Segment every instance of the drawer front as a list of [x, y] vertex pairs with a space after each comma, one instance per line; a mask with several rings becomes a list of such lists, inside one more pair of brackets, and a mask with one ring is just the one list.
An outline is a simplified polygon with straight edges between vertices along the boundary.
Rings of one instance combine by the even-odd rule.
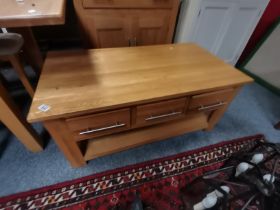
[[83, 0], [83, 7], [86, 8], [172, 8], [172, 5], [174, 0]]
[[230, 102], [229, 100], [234, 92], [234, 89], [228, 89], [224, 90], [218, 91], [213, 92], [196, 95], [191, 97], [191, 98], [188, 110], [189, 109], [190, 110], [205, 111], [209, 111], [214, 110], [221, 108]]
[[153, 124], [181, 118], [184, 117], [185, 113], [184, 114], [187, 100], [186, 98], [179, 98], [181, 99], [177, 99], [160, 102], [145, 105], [137, 106], [136, 111], [136, 126], [140, 126]]
[[66, 123], [68, 127], [73, 133], [75, 139], [78, 140], [82, 140], [91, 138], [110, 134], [122, 131], [127, 129], [130, 128], [130, 109], [124, 109], [120, 110], [109, 112], [104, 113], [96, 114], [80, 117], [68, 119], [67, 118]]

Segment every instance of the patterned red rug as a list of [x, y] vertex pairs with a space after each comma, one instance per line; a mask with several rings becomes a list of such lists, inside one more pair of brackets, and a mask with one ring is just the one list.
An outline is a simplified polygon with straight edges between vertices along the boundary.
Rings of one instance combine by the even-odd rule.
[[224, 142], [195, 150], [172, 156], [126, 167], [117, 169], [94, 175], [54, 185], [31, 191], [0, 198], [0, 209], [57, 209], [93, 209], [97, 210], [118, 209], [130, 209], [131, 204], [135, 198], [136, 192], [141, 195], [143, 202], [153, 207], [153, 209], [170, 209], [174, 210], [179, 209], [183, 209], [180, 194], [180, 190], [196, 177], [207, 171], [219, 168], [229, 156], [242, 150], [248, 150], [254, 146], [257, 142], [265, 139], [261, 134], [255, 136], [247, 137]]

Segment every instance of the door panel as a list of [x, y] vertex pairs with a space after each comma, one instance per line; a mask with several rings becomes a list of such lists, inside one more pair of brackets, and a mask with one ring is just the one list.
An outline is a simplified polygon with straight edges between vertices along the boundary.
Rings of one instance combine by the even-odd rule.
[[227, 30], [222, 42], [219, 47], [219, 51], [217, 53], [218, 56], [227, 62], [235, 64], [241, 53], [239, 49], [243, 49], [245, 44], [247, 42], [251, 32], [255, 27], [258, 21], [261, 11], [257, 4], [253, 6], [241, 4], [236, 7], [234, 11], [234, 17], [231, 22], [230, 26]]
[[125, 33], [124, 29], [120, 28], [115, 28], [110, 29], [96, 29], [98, 30], [97, 32], [99, 40], [98, 39], [99, 47], [103, 48], [116, 47], [121, 47], [126, 46]]
[[[195, 8], [188, 8], [187, 12], [196, 11], [191, 19], [191, 23], [186, 22], [192, 25], [187, 28], [192, 28], [186, 40], [180, 40], [183, 41], [189, 41], [194, 42], [211, 52], [230, 64], [235, 65], [255, 28], [263, 12], [269, 1], [270, 0], [244, 0], [240, 1], [232, 0], [199, 0], [199, 5]], [[192, 3], [197, 0], [190, 0]]]
[[230, 19], [231, 14], [235, 4], [228, 2], [219, 2], [219, 5], [215, 2], [203, 2], [201, 6], [201, 10], [200, 10], [198, 19], [197, 24], [192, 37], [192, 40], [208, 50], [214, 54], [217, 49], [217, 44], [220, 40], [221, 34], [223, 34], [228, 26]]
[[172, 42], [172, 38], [174, 31], [180, 0], [117, 0], [73, 0], [75, 9], [81, 29], [83, 41], [88, 48], [124, 47], [140, 45], [167, 44]]
[[142, 15], [138, 15], [134, 20], [134, 32], [136, 40], [136, 45], [139, 46], [161, 44], [167, 43], [168, 33], [168, 25], [170, 24], [166, 24], [170, 21], [170, 12], [167, 10], [154, 10], [152, 11], [137, 11], [142, 13]]
[[131, 32], [131, 26], [132, 22], [130, 16], [128, 15], [126, 10], [119, 10], [117, 13], [116, 10], [111, 10], [92, 10], [88, 11], [89, 15], [87, 17], [88, 30], [90, 30], [90, 33], [93, 34], [94, 40], [94, 46], [98, 48], [119, 47], [125, 47], [129, 46], [129, 39]]

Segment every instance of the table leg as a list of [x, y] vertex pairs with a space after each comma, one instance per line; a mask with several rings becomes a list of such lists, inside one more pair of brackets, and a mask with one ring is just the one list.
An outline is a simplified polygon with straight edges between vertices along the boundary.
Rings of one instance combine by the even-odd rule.
[[24, 40], [23, 51], [24, 49], [24, 55], [29, 63], [34, 69], [36, 71], [39, 73], [40, 73], [43, 65], [43, 58], [36, 40], [30, 27], [25, 27], [21, 28], [13, 28], [8, 30], [10, 31], [21, 34], [23, 36]]
[[276, 129], [280, 130], [280, 121], [274, 126], [275, 128]]
[[209, 131], [211, 131], [218, 122], [220, 119], [224, 114], [230, 104], [230, 103], [235, 97], [238, 93], [240, 91], [241, 87], [238, 87], [234, 90], [236, 91], [233, 91], [231, 95], [228, 99], [228, 104], [221, 108], [213, 112], [213, 113], [210, 117], [208, 121], [208, 128], [204, 130]]
[[86, 162], [83, 155], [81, 150], [79, 147], [78, 143], [74, 140], [70, 134], [68, 129], [63, 120], [52, 120], [48, 121], [45, 121], [44, 124], [45, 127], [48, 131], [58, 146], [70, 163], [72, 167], [76, 168], [79, 167], [86, 165]]
[[28, 124], [26, 120], [21, 116], [20, 112], [9, 96], [3, 85], [0, 82], [0, 119], [3, 123], [25, 146], [28, 149], [33, 152], [39, 152], [43, 150], [43, 145], [42, 141], [39, 136], [35, 131], [30, 124]]

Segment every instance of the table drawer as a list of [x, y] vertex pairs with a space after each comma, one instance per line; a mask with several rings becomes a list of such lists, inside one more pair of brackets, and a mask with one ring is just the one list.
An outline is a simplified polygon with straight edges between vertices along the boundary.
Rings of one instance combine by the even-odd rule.
[[220, 108], [224, 106], [230, 102], [231, 101], [229, 101], [234, 91], [234, 89], [227, 89], [219, 91], [218, 91], [201, 94], [192, 96], [190, 102], [188, 110], [208, 111], [215, 110]]
[[73, 133], [76, 140], [82, 140], [91, 138], [110, 134], [125, 130], [129, 128], [130, 128], [130, 109], [121, 109], [123, 110], [118, 110], [110, 112], [103, 113], [90, 115], [86, 116], [73, 118], [65, 120], [68, 127]]
[[187, 100], [186, 98], [179, 98], [181, 99], [177, 99], [160, 102], [145, 105], [137, 106], [136, 111], [136, 124], [137, 126], [142, 125], [148, 125], [167, 121], [180, 118], [184, 116], [185, 109]]
[[87, 9], [88, 8], [172, 8], [173, 4], [172, 0], [83, 0], [83, 7]]

